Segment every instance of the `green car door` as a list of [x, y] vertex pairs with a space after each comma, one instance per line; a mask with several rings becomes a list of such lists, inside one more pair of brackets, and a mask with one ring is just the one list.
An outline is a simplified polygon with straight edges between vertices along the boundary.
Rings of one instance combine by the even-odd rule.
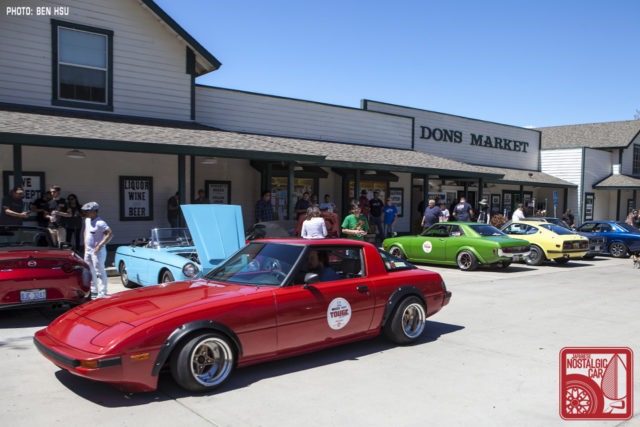
[[477, 238], [466, 236], [461, 226], [454, 224], [447, 224], [447, 231], [449, 237], [445, 238], [445, 252], [443, 260], [455, 262], [458, 253], [461, 247], [467, 245], [472, 244], [474, 239], [477, 242]]
[[409, 244], [409, 248], [408, 258], [412, 260], [428, 262], [442, 262], [445, 258], [445, 252], [446, 244], [449, 234], [447, 223], [439, 223], [432, 226], [420, 235], [413, 238]]

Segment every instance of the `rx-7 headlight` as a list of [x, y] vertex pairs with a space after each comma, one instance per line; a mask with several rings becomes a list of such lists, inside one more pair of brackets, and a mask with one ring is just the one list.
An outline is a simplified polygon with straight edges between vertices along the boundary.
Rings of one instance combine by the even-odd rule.
[[196, 276], [198, 274], [199, 270], [197, 266], [195, 264], [191, 263], [186, 263], [188, 264], [185, 264], [182, 270], [184, 276], [191, 278]]

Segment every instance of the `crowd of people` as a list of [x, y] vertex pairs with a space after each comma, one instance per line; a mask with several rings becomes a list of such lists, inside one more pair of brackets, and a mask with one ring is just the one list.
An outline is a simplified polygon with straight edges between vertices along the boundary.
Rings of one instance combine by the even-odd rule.
[[89, 265], [91, 273], [91, 298], [100, 298], [107, 295], [107, 276], [105, 268], [107, 253], [106, 245], [113, 238], [113, 232], [104, 220], [98, 216], [99, 206], [97, 202], [89, 202], [82, 205], [75, 194], [68, 194], [66, 200], [61, 194], [61, 186], [53, 185], [47, 190], [26, 209], [24, 201], [24, 189], [19, 186], [12, 189], [9, 195], [3, 197], [0, 215], [0, 225], [23, 225], [23, 221], [35, 213], [38, 226], [48, 229], [54, 247], [63, 247], [63, 243], [69, 242], [73, 250], [80, 254], [84, 253], [84, 260]]
[[[386, 199], [386, 203], [381, 200], [379, 191], [374, 191], [372, 200], [368, 198], [367, 190], [363, 190], [359, 200], [351, 199], [349, 213], [339, 225], [340, 233], [332, 233], [333, 227], [328, 227], [327, 223], [339, 222], [336, 211], [336, 206], [329, 194], [325, 194], [322, 202], [318, 204], [318, 196], [305, 191], [293, 207], [296, 220], [302, 221], [300, 236], [304, 238], [312, 239], [342, 236], [362, 241], [369, 232], [375, 233], [375, 244], [379, 246], [384, 239], [394, 234], [394, 227], [398, 217], [398, 209], [393, 205], [391, 197]], [[263, 191], [260, 199], [256, 202], [255, 211], [256, 222], [274, 221], [275, 215], [271, 200], [271, 191]]]

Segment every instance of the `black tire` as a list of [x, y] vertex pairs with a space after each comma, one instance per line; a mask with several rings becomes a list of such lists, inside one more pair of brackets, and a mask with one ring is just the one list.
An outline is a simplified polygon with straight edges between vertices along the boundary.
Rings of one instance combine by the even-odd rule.
[[511, 261], [502, 261], [504, 262], [500, 262], [496, 263], [497, 268], [501, 269], [505, 269], [509, 267], [511, 263]]
[[422, 301], [417, 296], [409, 296], [401, 301], [397, 306], [384, 328], [384, 333], [387, 338], [398, 345], [405, 345], [417, 341], [424, 331], [426, 322], [426, 309]]
[[530, 253], [525, 259], [526, 264], [530, 265], [537, 266], [541, 265], [545, 259], [544, 252], [538, 246], [532, 245], [530, 251]]
[[120, 276], [122, 284], [127, 288], [132, 289], [130, 288], [134, 288], [138, 285], [136, 283], [132, 282], [129, 278], [124, 261], [121, 261], [119, 265]]
[[394, 245], [390, 247], [389, 252], [391, 254], [401, 259], [406, 260], [406, 256], [400, 247]]
[[463, 250], [458, 253], [456, 259], [458, 267], [463, 271], [471, 271], [475, 270], [478, 266], [478, 262], [477, 258], [471, 251], [467, 250]]
[[623, 243], [619, 242], [614, 242], [610, 245], [609, 249], [609, 253], [614, 257], [619, 258], [623, 258], [627, 256], [628, 250], [626, 246]]
[[185, 340], [173, 351], [170, 363], [172, 376], [178, 385], [187, 390], [196, 392], [212, 390], [219, 387], [227, 381], [234, 369], [236, 360], [236, 351], [228, 338], [220, 334], [212, 332], [198, 335]]
[[554, 261], [559, 264], [564, 264], [568, 263], [569, 259], [570, 258], [566, 258], [562, 257], [564, 258], [555, 258]]
[[172, 274], [169, 270], [164, 270], [161, 275], [161, 278], [160, 283], [167, 283], [175, 281], [175, 280]]

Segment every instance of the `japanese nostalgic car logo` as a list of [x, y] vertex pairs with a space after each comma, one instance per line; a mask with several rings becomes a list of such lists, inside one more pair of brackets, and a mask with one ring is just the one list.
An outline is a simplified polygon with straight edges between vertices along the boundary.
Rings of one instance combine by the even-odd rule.
[[621, 348], [599, 347], [586, 348], [582, 347], [563, 348], [560, 353], [560, 415], [563, 419], [592, 420], [623, 420], [630, 419], [633, 414], [633, 354], [631, 349], [625, 347]]
[[29, 260], [27, 263], [28, 266], [31, 267], [35, 267], [37, 266], [37, 262], [34, 260]]
[[426, 253], [430, 253], [432, 250], [432, 243], [429, 241], [425, 241], [422, 247], [424, 252]]

